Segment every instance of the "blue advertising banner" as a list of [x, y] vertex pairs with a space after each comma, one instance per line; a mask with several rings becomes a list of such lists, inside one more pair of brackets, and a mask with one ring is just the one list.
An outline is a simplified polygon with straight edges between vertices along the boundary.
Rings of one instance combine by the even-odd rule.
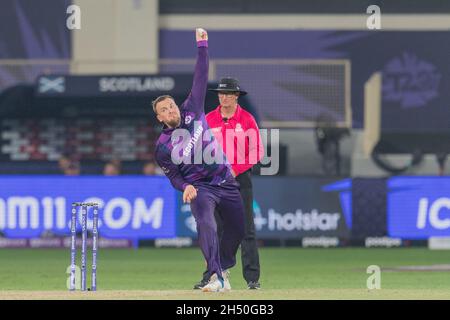
[[[86, 176], [76, 177], [54, 176], [0, 176], [0, 234], [8, 238], [36, 238], [51, 234], [58, 236], [68, 236], [72, 202], [98, 202], [100, 207], [100, 229], [102, 237], [116, 239], [147, 239], [181, 237], [196, 237], [196, 224], [188, 205], [181, 202], [181, 193], [175, 191], [165, 177], [124, 176], [120, 177]], [[352, 224], [356, 223], [355, 215], [361, 215], [360, 211], [352, 213], [352, 179], [338, 180], [329, 179], [273, 177], [254, 177], [254, 218], [258, 239], [297, 239], [305, 237], [327, 236], [345, 238], [351, 237]], [[387, 180], [387, 209], [386, 220], [388, 236], [409, 239], [425, 239], [432, 236], [448, 236], [450, 232], [450, 177], [395, 177]], [[89, 218], [88, 229], [93, 224]]]
[[[68, 235], [71, 210], [71, 203], [76, 202], [98, 202], [100, 211], [99, 228], [101, 237], [111, 238], [142, 239], [148, 239], [170, 237], [176, 237], [176, 223], [175, 219], [176, 205], [175, 191], [165, 177], [142, 177], [138, 176], [118, 177], [87, 176], [77, 177], [54, 176], [0, 176], [0, 232], [11, 238], [30, 238], [39, 237], [49, 232], [55, 235]], [[92, 221], [88, 220], [88, 229], [92, 228]]]
[[444, 177], [395, 177], [388, 180], [387, 221], [388, 235], [392, 237], [398, 237], [410, 239], [425, 239], [432, 236], [450, 236], [450, 178]]
[[349, 180], [338, 181], [330, 179], [309, 178], [273, 177], [254, 177], [254, 200], [255, 224], [258, 237], [262, 238], [299, 239], [305, 237], [335, 237], [346, 238], [350, 236], [351, 220], [350, 188], [351, 184]]

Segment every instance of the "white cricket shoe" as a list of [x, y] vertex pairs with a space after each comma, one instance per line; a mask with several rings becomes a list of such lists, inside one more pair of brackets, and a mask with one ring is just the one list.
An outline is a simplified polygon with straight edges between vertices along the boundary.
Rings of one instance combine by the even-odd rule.
[[220, 279], [216, 276], [214, 280], [212, 278], [207, 285], [202, 288], [202, 292], [222, 292], [225, 290], [224, 287], [224, 281]]
[[210, 279], [209, 283], [205, 286], [202, 289], [203, 292], [220, 292], [229, 291], [231, 290], [231, 286], [229, 280], [229, 272], [227, 271], [223, 271], [225, 272], [222, 272], [223, 281], [220, 279], [218, 279], [217, 274], [213, 274]]

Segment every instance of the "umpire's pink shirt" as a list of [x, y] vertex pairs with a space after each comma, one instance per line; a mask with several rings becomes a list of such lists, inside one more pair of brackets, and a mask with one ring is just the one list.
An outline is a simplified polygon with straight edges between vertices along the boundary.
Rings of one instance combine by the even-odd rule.
[[[264, 150], [261, 139], [259, 129], [253, 116], [238, 104], [236, 111], [232, 117], [227, 120], [222, 119], [221, 108], [220, 104], [217, 108], [206, 115], [206, 119], [215, 137], [222, 146], [229, 162], [231, 163], [233, 171], [238, 175], [248, 170], [259, 161], [260, 161], [264, 154]], [[229, 138], [227, 143], [227, 131]]]

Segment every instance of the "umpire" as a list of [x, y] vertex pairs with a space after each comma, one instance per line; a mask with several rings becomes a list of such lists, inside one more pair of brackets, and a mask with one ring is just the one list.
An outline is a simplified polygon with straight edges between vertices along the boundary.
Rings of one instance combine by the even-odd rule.
[[[236, 79], [232, 78], [222, 78], [216, 89], [208, 89], [217, 92], [220, 104], [217, 108], [207, 114], [206, 119], [215, 137], [221, 145], [228, 159], [232, 166], [232, 173], [240, 185], [240, 192], [243, 200], [245, 211], [245, 235], [241, 245], [241, 255], [243, 271], [243, 276], [247, 283], [248, 289], [260, 289], [259, 276], [260, 278], [260, 269], [259, 256], [256, 241], [253, 208], [253, 196], [251, 176], [252, 167], [261, 160], [264, 152], [258, 126], [253, 116], [238, 104], [238, 98], [248, 93], [241, 90]], [[209, 280], [204, 272], [203, 279], [193, 287], [199, 289], [206, 285]], [[219, 236], [221, 232], [221, 222], [218, 214], [216, 212], [216, 217]], [[227, 150], [227, 147], [233, 150]]]

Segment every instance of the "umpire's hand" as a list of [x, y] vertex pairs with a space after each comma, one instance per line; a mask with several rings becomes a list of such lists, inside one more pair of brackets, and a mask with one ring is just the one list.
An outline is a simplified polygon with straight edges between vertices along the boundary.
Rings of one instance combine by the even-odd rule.
[[187, 185], [183, 193], [183, 202], [185, 203], [189, 203], [194, 199], [197, 197], [197, 192], [196, 188], [192, 185]]

